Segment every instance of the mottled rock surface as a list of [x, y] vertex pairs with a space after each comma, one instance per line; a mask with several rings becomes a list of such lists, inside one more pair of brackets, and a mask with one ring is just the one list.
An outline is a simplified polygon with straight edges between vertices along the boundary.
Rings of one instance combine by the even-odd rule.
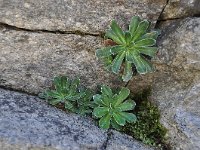
[[156, 22], [167, 0], [133, 0], [135, 1], [127, 0], [128, 1], [122, 0], [64, 0], [36, 0], [32, 1], [28, 0], [0, 0], [0, 22], [15, 26], [20, 28], [24, 28], [34, 30], [47, 30], [74, 31], [78, 30], [83, 32], [98, 33], [105, 30], [109, 26], [111, 19], [116, 19], [122, 24], [128, 21], [133, 15], [138, 15], [146, 19], [150, 19], [154, 23]]
[[145, 145], [142, 143], [138, 141], [137, 141], [131, 137], [127, 135], [122, 134], [116, 131], [111, 130], [113, 131], [111, 131], [111, 136], [109, 140], [108, 141], [107, 145], [106, 150], [153, 150], [155, 149], [149, 146]]
[[173, 19], [182, 18], [192, 16], [199, 15], [200, 13], [200, 1], [198, 0], [169, 0], [168, 3], [165, 8], [162, 14], [161, 15], [160, 19], [162, 20]]
[[[0, 145], [5, 147], [0, 150], [7, 150], [5, 149], [13, 150], [20, 149], [38, 149], [42, 150], [42, 148], [48, 149], [69, 150], [73, 150], [100, 149], [103, 147], [107, 137], [107, 134], [94, 125], [94, 123], [91, 119], [83, 117], [73, 114], [69, 114], [47, 105], [46, 103], [35, 97], [24, 94], [8, 91], [0, 89]], [[12, 149], [12, 145], [15, 145], [13, 149]], [[11, 149], [8, 149], [10, 145]]]
[[19, 31], [2, 28], [0, 31], [0, 71], [1, 69], [0, 78], [0, 85], [3, 86], [36, 94], [41, 91], [45, 88], [51, 85], [51, 79], [55, 76], [62, 75], [66, 75], [72, 78], [76, 76], [80, 76], [82, 84], [90, 88], [96, 89], [97, 84], [107, 84], [113, 86], [122, 84], [117, 77], [106, 71], [104, 69], [103, 65], [99, 63], [95, 55], [95, 50], [99, 47], [101, 47], [101, 38], [97, 37], [89, 36], [83, 36], [71, 34], [63, 35], [64, 34], [41, 33], [36, 33], [23, 31]]
[[151, 88], [152, 93], [150, 98], [158, 107], [161, 113], [161, 122], [168, 130], [169, 142], [173, 149], [182, 150], [200, 150], [200, 145], [199, 141], [200, 137], [200, 113], [199, 109], [200, 101], [200, 18], [188, 18], [183, 20], [174, 21], [168, 26], [164, 26], [165, 29], [158, 43], [159, 48], [159, 52], [157, 56], [154, 60], [154, 64], [156, 71], [152, 73], [140, 76], [135, 76], [128, 86], [134, 94], [136, 92], [141, 92], [145, 89]]

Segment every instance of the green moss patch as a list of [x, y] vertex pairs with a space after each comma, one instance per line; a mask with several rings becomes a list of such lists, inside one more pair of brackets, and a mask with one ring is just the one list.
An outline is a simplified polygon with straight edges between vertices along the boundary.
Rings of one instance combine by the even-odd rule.
[[139, 94], [135, 95], [134, 94], [132, 98], [136, 103], [136, 107], [134, 111], [137, 117], [137, 122], [135, 123], [129, 123], [125, 126], [123, 127], [122, 132], [132, 136], [136, 139], [140, 140], [141, 141], [146, 144], [156, 146], [160, 148], [158, 149], [170, 149], [165, 142], [165, 136], [167, 131], [166, 128], [161, 125], [159, 121], [160, 119], [160, 114], [158, 108], [154, 105], [148, 100], [148, 97], [150, 93], [150, 90], [145, 90], [145, 91]]

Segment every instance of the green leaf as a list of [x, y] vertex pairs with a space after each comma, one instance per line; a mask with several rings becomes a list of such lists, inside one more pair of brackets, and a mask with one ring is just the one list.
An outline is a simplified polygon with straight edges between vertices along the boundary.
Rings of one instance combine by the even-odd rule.
[[137, 117], [132, 113], [120, 112], [120, 115], [124, 117], [129, 123], [135, 122], [137, 119]]
[[125, 56], [125, 52], [121, 52], [123, 53], [119, 53], [115, 58], [113, 61], [112, 66], [112, 71], [117, 74], [119, 73], [121, 65]]
[[148, 38], [152, 38], [156, 40], [160, 33], [157, 31], [151, 31], [153, 32], [146, 33], [146, 34], [142, 36], [142, 39]]
[[113, 95], [111, 88], [107, 87], [109, 86], [104, 85], [101, 87], [101, 91], [103, 95], [104, 94], [110, 97]]
[[142, 47], [140, 46], [144, 47], [148, 46], [152, 46], [156, 44], [156, 40], [152, 39], [148, 38], [150, 39], [143, 39], [139, 41], [138, 40], [135, 44], [136, 47]]
[[93, 96], [93, 101], [94, 99], [95, 104], [102, 106], [105, 105], [102, 100], [102, 96], [98, 94], [97, 94]]
[[124, 72], [122, 78], [124, 82], [128, 82], [131, 78], [133, 74], [132, 67], [131, 63], [127, 61], [125, 61], [125, 65]]
[[126, 43], [124, 34], [122, 30], [118, 25], [114, 19], [111, 24], [111, 28], [115, 35], [118, 37], [121, 42], [122, 43]]
[[108, 114], [104, 116], [99, 120], [99, 124], [100, 128], [104, 129], [108, 129], [110, 126], [110, 124], [111, 116]]
[[136, 40], [138, 39], [143, 35], [145, 34], [149, 26], [149, 22], [147, 21], [141, 21], [138, 26], [136, 30], [134, 35], [133, 36], [132, 40], [134, 41], [138, 41]]
[[106, 48], [98, 49], [96, 51], [96, 56], [99, 57], [107, 57], [113, 54], [111, 52], [111, 47], [104, 47]]
[[135, 47], [136, 50], [140, 53], [147, 55], [151, 57], [154, 57], [156, 55], [158, 48], [156, 47]]
[[153, 69], [151, 64], [141, 56], [139, 55], [132, 54], [132, 58], [133, 62], [135, 65], [138, 73], [143, 74], [148, 73], [146, 72], [151, 72]]
[[113, 55], [120, 53], [126, 49], [122, 46], [116, 45], [118, 46], [115, 46], [111, 47], [111, 51]]
[[70, 94], [75, 93], [78, 86], [80, 82], [80, 79], [76, 78], [77, 79], [72, 80], [69, 91]]
[[93, 111], [94, 117], [95, 115], [98, 119], [99, 118], [105, 115], [109, 112], [109, 108], [103, 107], [96, 107]]
[[50, 102], [49, 103], [52, 105], [56, 105], [61, 102], [64, 102], [62, 100], [58, 99], [52, 99], [48, 101]]
[[130, 94], [130, 90], [127, 88], [123, 87], [119, 93], [117, 97], [117, 100], [114, 106], [116, 107], [122, 103], [129, 95]]
[[129, 44], [131, 42], [132, 38], [131, 34], [129, 33], [131, 32], [125, 32], [125, 39], [127, 44]]
[[73, 104], [68, 101], [65, 101], [65, 109], [69, 111], [72, 111], [73, 107], [74, 107]]
[[114, 118], [111, 118], [111, 123], [112, 127], [116, 129], [116, 130], [120, 130], [121, 128], [121, 126], [116, 122]]
[[133, 110], [134, 106], [133, 103], [127, 102], [125, 102], [121, 104], [117, 107], [121, 110], [119, 111], [126, 111]]
[[118, 44], [122, 44], [122, 42], [116, 34], [111, 30], [107, 30], [105, 36], [106, 37], [110, 38], [111, 39]]
[[113, 116], [115, 120], [119, 125], [124, 126], [125, 124], [126, 123], [124, 117], [123, 119], [123, 115], [122, 117], [119, 113], [113, 113]]
[[137, 16], [133, 16], [135, 17], [132, 17], [129, 27], [129, 32], [130, 30], [131, 35], [135, 35], [134, 34], [137, 28], [140, 21], [141, 21], [139, 17]]

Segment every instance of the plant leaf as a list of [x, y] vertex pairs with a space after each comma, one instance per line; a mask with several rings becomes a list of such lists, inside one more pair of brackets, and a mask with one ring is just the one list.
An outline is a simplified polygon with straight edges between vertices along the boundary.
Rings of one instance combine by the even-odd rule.
[[140, 53], [147, 55], [151, 57], [154, 57], [156, 55], [158, 48], [156, 47], [135, 47], [136, 50]]
[[124, 126], [126, 122], [125, 121], [124, 117], [122, 116], [118, 113], [113, 113], [113, 116], [115, 120], [119, 125]]
[[127, 88], [123, 87], [117, 96], [117, 100], [115, 104], [113, 105], [116, 107], [122, 103], [129, 95], [130, 94], [130, 90]]
[[112, 97], [113, 94], [111, 88], [107, 87], [109, 86], [103, 85], [101, 88], [101, 92], [106, 95], [110, 97]]
[[100, 128], [104, 129], [108, 129], [110, 126], [110, 124], [111, 116], [108, 114], [104, 116], [99, 120], [99, 124]]
[[97, 57], [101, 57], [102, 58], [103, 57], [107, 57], [111, 55], [112, 55], [111, 50], [112, 47], [104, 47], [106, 48], [98, 49], [96, 51], [96, 55]]
[[130, 33], [131, 32], [125, 32], [125, 39], [127, 44], [128, 44], [132, 41], [132, 37]]
[[109, 108], [105, 107], [96, 107], [93, 111], [94, 116], [98, 118], [99, 118], [105, 115], [109, 112]]
[[137, 119], [137, 118], [133, 113], [121, 112], [120, 111], [120, 115], [124, 117], [129, 123], [135, 122]]
[[135, 44], [136, 47], [142, 47], [140, 46], [144, 47], [148, 46], [152, 46], [156, 44], [156, 40], [154, 39], [148, 38], [150, 39], [146, 38], [148, 39], [143, 39], [139, 41], [138, 40]]
[[119, 73], [121, 65], [125, 56], [125, 52], [121, 52], [123, 53], [119, 53], [115, 58], [113, 61], [112, 66], [112, 71], [117, 74]]
[[135, 35], [134, 34], [137, 28], [140, 21], [141, 21], [139, 17], [137, 16], [133, 16], [135, 17], [132, 17], [129, 27], [129, 32], [130, 30], [131, 35]]
[[111, 28], [115, 35], [118, 37], [121, 42], [122, 43], [126, 43], [124, 34], [122, 30], [118, 25], [114, 19], [111, 24]]
[[116, 46], [111, 47], [111, 51], [113, 55], [120, 53], [126, 49], [122, 46], [118, 45]]
[[136, 30], [134, 35], [133, 36], [132, 40], [134, 41], [138, 41], [136, 40], [138, 39], [143, 35], [145, 34], [149, 26], [149, 22], [147, 21], [141, 21], [138, 26]]
[[157, 38], [160, 34], [158, 31], [152, 31], [148, 33], [146, 33], [146, 34], [142, 36], [142, 39], [148, 38], [152, 38], [156, 40]]
[[130, 62], [126, 61], [125, 60], [125, 65], [124, 72], [122, 78], [124, 82], [128, 82], [131, 78], [133, 74], [132, 68], [132, 64]]
[[133, 103], [127, 102], [125, 102], [121, 104], [117, 107], [121, 110], [119, 111], [128, 111], [133, 109], [134, 107]]
[[119, 38], [113, 31], [114, 30], [109, 29], [111, 30], [107, 30], [105, 36], [106, 37], [107, 37], [111, 39], [118, 44], [122, 44], [122, 42]]

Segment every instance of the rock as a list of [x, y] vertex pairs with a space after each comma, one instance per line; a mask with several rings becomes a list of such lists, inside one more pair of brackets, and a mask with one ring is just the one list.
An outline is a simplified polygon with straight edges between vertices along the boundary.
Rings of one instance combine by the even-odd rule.
[[161, 122], [168, 130], [168, 141], [172, 147], [172, 149], [183, 150], [200, 150], [200, 145], [199, 141], [200, 137], [200, 113], [199, 109], [200, 101], [200, 36], [200, 18], [188, 18], [181, 21], [179, 19], [177, 22], [173, 21], [169, 26], [164, 26], [164, 31], [158, 43], [159, 49], [158, 57], [153, 60], [156, 71], [152, 73], [140, 76], [136, 76], [129, 82], [128, 86], [132, 92], [141, 92], [145, 89], [151, 88], [152, 93], [149, 99], [157, 105], [160, 111], [161, 115]]
[[193, 18], [187, 18], [182, 21], [178, 21], [171, 24], [164, 32], [166, 34], [164, 34], [159, 42], [159, 51], [157, 59], [157, 63], [164, 63], [170, 66], [172, 66], [186, 70], [191, 69], [189, 70], [197, 69], [195, 70], [200, 70], [200, 46], [199, 48], [200, 42], [200, 18], [196, 18], [192, 19]]
[[189, 16], [191, 17], [197, 15], [199, 15], [200, 13], [200, 1], [198, 0], [169, 0], [169, 1], [164, 10], [162, 14], [161, 15], [160, 20], [176, 19], [180, 18], [189, 17]]
[[87, 32], [96, 34], [103, 31], [108, 28], [111, 20], [116, 19], [121, 25], [128, 21], [132, 16], [137, 15], [141, 16], [143, 18], [148, 19], [155, 24], [162, 10], [165, 5], [167, 0], [136, 0], [132, 1], [116, 0], [90, 0], [86, 1], [78, 0], [36, 0], [32, 1], [10, 0], [0, 0], [0, 22], [21, 28], [33, 30], [68, 31], [76, 31]]
[[137, 141], [131, 137], [127, 135], [124, 135], [116, 131], [112, 131], [111, 134], [111, 136], [109, 140], [108, 141], [107, 147], [106, 150], [151, 150], [155, 149], [149, 146], [145, 145], [142, 143], [138, 141]]
[[17, 150], [15, 149], [26, 150], [30, 149], [33, 150], [55, 150], [91, 150], [102, 149], [107, 138], [106, 132], [96, 127], [91, 119], [73, 114], [68, 114], [53, 107], [48, 105], [36, 97], [23, 94], [6, 90], [0, 89], [0, 142], [1, 150]]
[[1, 72], [0, 77], [0, 86], [11, 88], [36, 94], [51, 85], [51, 81], [54, 76], [62, 75], [66, 75], [72, 78], [76, 76], [80, 76], [82, 84], [90, 88], [96, 89], [98, 84], [106, 84], [112, 86], [118, 85], [119, 86], [124, 84], [118, 78], [105, 70], [102, 64], [100, 64], [95, 55], [95, 50], [101, 46], [101, 38], [92, 36], [83, 36], [71, 34], [64, 34], [42, 33], [36, 33], [24, 31], [18, 31], [5, 28], [0, 30], [0, 68]]

